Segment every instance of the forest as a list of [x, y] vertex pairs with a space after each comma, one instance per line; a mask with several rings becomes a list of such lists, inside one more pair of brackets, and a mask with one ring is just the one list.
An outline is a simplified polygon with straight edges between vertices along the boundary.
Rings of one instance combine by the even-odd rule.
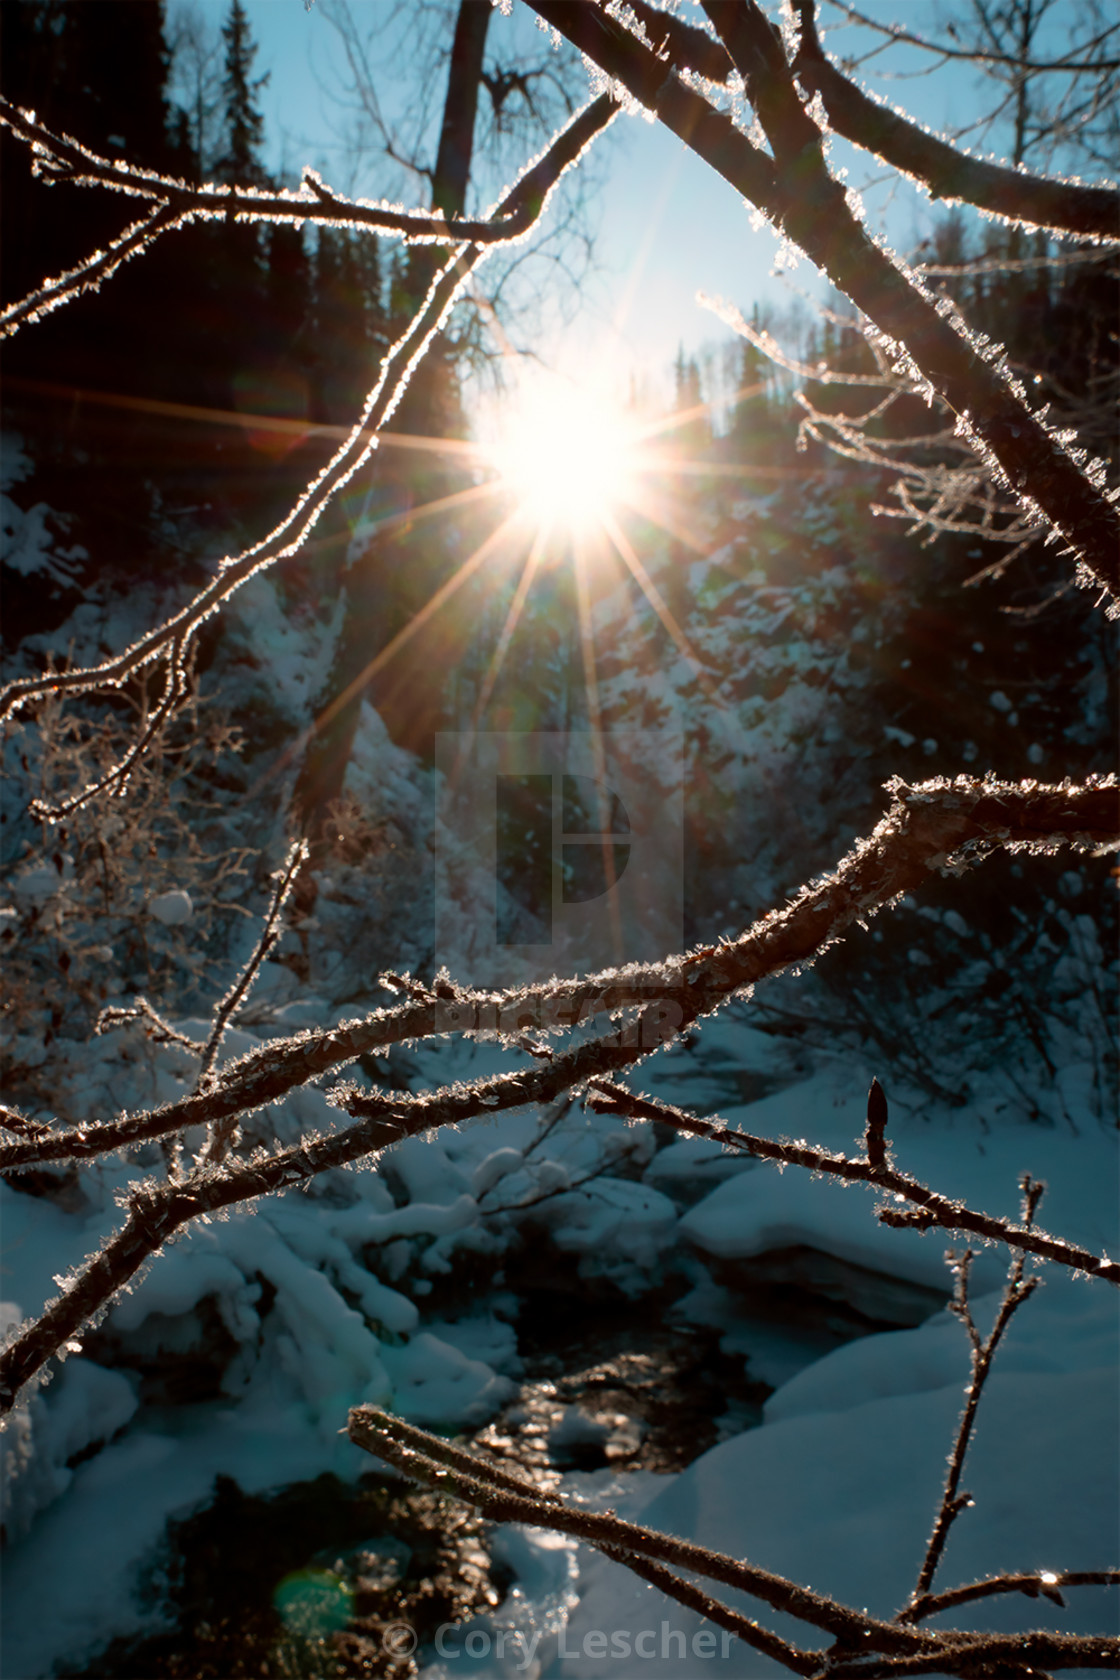
[[[344, 180], [302, 158], [278, 168], [263, 109], [268, 69], [243, 0], [0, 0], [3, 689], [0, 1108], [2, 1671], [9, 1676], [608, 1680], [956, 1675], [1002, 1680], [1120, 1666], [1116, 746], [1120, 25], [1099, 0], [953, 0], [894, 16], [838, 1], [275, 0], [336, 36], [357, 125]], [[641, 125], [660, 125], [776, 234], [776, 266], [824, 276], [785, 308], [769, 289], [703, 299], [711, 334], [610, 393], [560, 366], [564, 325], [616, 282], [601, 263], [606, 180]], [[854, 155], [922, 206], [913, 243], [854, 186]], [[924, 91], [968, 72], [976, 121], [932, 132]]]

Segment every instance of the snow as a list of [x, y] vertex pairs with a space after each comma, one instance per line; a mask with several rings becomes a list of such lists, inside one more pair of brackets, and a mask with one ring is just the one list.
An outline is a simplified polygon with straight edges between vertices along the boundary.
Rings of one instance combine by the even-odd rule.
[[154, 896], [150, 901], [148, 907], [150, 914], [166, 926], [180, 926], [189, 921], [193, 914], [194, 909], [190, 894], [182, 889], [173, 889]]
[[[217, 1399], [185, 1407], [139, 1405], [137, 1378], [75, 1352], [48, 1386], [18, 1409], [4, 1439], [9, 1536], [4, 1672], [34, 1680], [60, 1662], [79, 1663], [109, 1637], [152, 1625], [136, 1593], [168, 1519], [206, 1504], [219, 1473], [255, 1493], [330, 1471], [352, 1479], [372, 1465], [341, 1433], [349, 1406], [366, 1399], [443, 1430], [481, 1424], [514, 1394], [519, 1370], [516, 1294], [494, 1291], [457, 1316], [424, 1313], [429, 1278], [454, 1265], [458, 1244], [496, 1253], [521, 1228], [638, 1299], [670, 1256], [699, 1270], [671, 1321], [718, 1327], [723, 1349], [773, 1386], [760, 1426], [731, 1436], [675, 1477], [569, 1474], [568, 1494], [722, 1548], [887, 1614], [908, 1592], [931, 1523], [968, 1369], [967, 1337], [950, 1313], [935, 1310], [920, 1326], [843, 1341], [831, 1332], [752, 1318], [749, 1302], [705, 1272], [797, 1244], [904, 1285], [948, 1293], [947, 1236], [882, 1229], [870, 1191], [723, 1152], [706, 1140], [685, 1137], [654, 1153], [651, 1129], [575, 1114], [537, 1151], [541, 1115], [528, 1111], [400, 1143], [384, 1154], [380, 1172], [346, 1172], [187, 1230], [112, 1307], [106, 1326], [116, 1338], [193, 1334], [199, 1359], [214, 1358], [197, 1309], [210, 1300], [232, 1340]], [[977, 1503], [957, 1520], [940, 1579], [944, 1585], [1000, 1569], [1101, 1567], [1116, 1555], [1117, 1314], [1107, 1287], [1048, 1267], [998, 1352], [965, 1480]], [[691, 1672], [763, 1677], [771, 1666], [733, 1643], [726, 1656], [699, 1621], [597, 1554], [545, 1533], [501, 1529], [496, 1542], [517, 1576], [502, 1606], [457, 1628], [443, 1651], [422, 1651], [424, 1680], [615, 1676], [643, 1633], [640, 1673], [680, 1680], [682, 1639]], [[1017, 1215], [1021, 1172], [1049, 1180], [1039, 1222], [1096, 1250], [1117, 1248], [1116, 1137], [1079, 1110], [1078, 1126], [1023, 1126], [1009, 1109], [940, 1110], [885, 1076], [891, 1104], [887, 1140], [899, 1168], [996, 1213]], [[0, 1184], [7, 1321], [34, 1311], [119, 1217], [113, 1198], [137, 1169], [107, 1160], [82, 1173], [85, 1197], [68, 1210]], [[722, 1115], [748, 1130], [852, 1150], [863, 1132], [867, 1073], [841, 1063]], [[1116, 1614], [1098, 1589], [1075, 1589], [1065, 1614], [1011, 1597], [984, 1604], [984, 1624], [1007, 1629], [1045, 1622], [1107, 1632]], [[488, 1071], [501, 1047], [446, 1043], [425, 1054], [425, 1078]], [[1006, 1256], [983, 1247], [974, 1266], [975, 1313], [983, 1329], [994, 1314]], [[689, 1064], [677, 1051], [646, 1063], [647, 1087], [679, 1088]], [[598, 1425], [575, 1403], [559, 1418], [557, 1441], [585, 1441]], [[259, 1040], [235, 1029], [227, 1049], [237, 1055]], [[734, 1032], [713, 1035], [735, 1067]], [[161, 1049], [161, 1065], [190, 1061], [182, 1050]], [[613, 1176], [612, 1159], [641, 1176]], [[68, 1579], [62, 1604], [49, 1582]], [[321, 1092], [299, 1094], [316, 1113]]]
[[[773, 1421], [718, 1446], [669, 1483], [639, 1514], [646, 1525], [711, 1545], [880, 1615], [894, 1614], [913, 1586], [939, 1497], [946, 1453], [962, 1403], [959, 1382], [902, 1397], [872, 1398], [838, 1413], [816, 1413]], [[968, 1465], [967, 1485], [976, 1502], [953, 1528], [940, 1579], [946, 1585], [1000, 1570], [1095, 1568], [1116, 1554], [1117, 1386], [1115, 1362], [1098, 1370], [1028, 1375], [995, 1372]], [[679, 1646], [661, 1639], [663, 1623], [692, 1640], [700, 1620], [639, 1583], [623, 1569], [600, 1558], [584, 1561], [580, 1603], [566, 1631], [566, 1647], [582, 1653], [588, 1630], [654, 1631], [653, 1657], [640, 1672], [675, 1680], [681, 1675]], [[1116, 1597], [1097, 1588], [1070, 1592], [1071, 1610], [1063, 1615], [1012, 1595], [984, 1603], [982, 1625], [1005, 1631], [1040, 1625], [1069, 1626], [1102, 1633], [1115, 1631]], [[786, 1672], [757, 1653], [733, 1647], [728, 1657], [694, 1670], [755, 1678]], [[577, 1675], [584, 1680], [619, 1672], [616, 1664], [581, 1657], [554, 1661], [545, 1676]], [[804, 1637], [804, 1630], [790, 1618], [763, 1613], [761, 1619], [786, 1636]], [[938, 1618], [940, 1624], [969, 1626], [970, 1605], [959, 1617]]]

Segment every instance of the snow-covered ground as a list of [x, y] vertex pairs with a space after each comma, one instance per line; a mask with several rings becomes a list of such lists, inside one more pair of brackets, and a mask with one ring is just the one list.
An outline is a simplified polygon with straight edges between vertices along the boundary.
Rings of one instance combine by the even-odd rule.
[[[685, 1254], [699, 1282], [675, 1312], [710, 1327], [736, 1262], [804, 1244], [854, 1268], [949, 1293], [945, 1234], [890, 1231], [877, 1225], [869, 1191], [726, 1156], [695, 1140], [655, 1152], [651, 1130], [577, 1112], [538, 1147], [539, 1116], [524, 1112], [405, 1143], [384, 1157], [381, 1173], [344, 1172], [190, 1231], [163, 1252], [108, 1317], [108, 1335], [154, 1354], [177, 1335], [208, 1357], [199, 1304], [212, 1302], [224, 1329], [220, 1393], [195, 1405], [139, 1405], [134, 1368], [109, 1369], [77, 1351], [6, 1433], [4, 1675], [33, 1680], [151, 1622], [136, 1587], [169, 1518], [203, 1506], [219, 1473], [256, 1492], [330, 1472], [354, 1479], [372, 1464], [341, 1432], [349, 1406], [368, 1399], [422, 1423], [468, 1427], [489, 1418], [513, 1390], [519, 1369], [512, 1276], [456, 1317], [425, 1316], [426, 1297], [462, 1254], [513, 1254], [526, 1200], [548, 1191], [533, 1228], [592, 1280], [606, 1278], [639, 1300], [670, 1254]], [[774, 1388], [762, 1427], [726, 1439], [677, 1476], [569, 1475], [570, 1494], [739, 1555], [879, 1613], [896, 1610], [911, 1586], [931, 1524], [968, 1367], [965, 1331], [943, 1311], [916, 1326], [812, 1351], [782, 1343], [781, 1329], [728, 1319], [724, 1345]], [[1117, 1560], [1117, 1315], [1110, 1287], [1044, 1267], [1045, 1284], [1015, 1317], [985, 1397], [965, 1481], [976, 1502], [955, 1525], [938, 1585], [1004, 1570], [1102, 1568]], [[498, 1676], [763, 1675], [767, 1661], [723, 1639], [615, 1564], [559, 1538], [508, 1533], [500, 1548], [518, 1583], [501, 1610], [445, 1634], [441, 1651], [423, 1651], [425, 1680]], [[1117, 1136], [1086, 1115], [1079, 1129], [1025, 1125], [997, 1109], [943, 1112], [893, 1090], [890, 1138], [899, 1166], [991, 1213], [1015, 1215], [1023, 1171], [1048, 1181], [1039, 1223], [1096, 1250], [1118, 1250]], [[7, 1319], [36, 1313], [64, 1275], [118, 1222], [114, 1196], [138, 1169], [106, 1161], [83, 1171], [84, 1196], [64, 1207], [0, 1186]], [[862, 1130], [867, 1072], [840, 1064], [723, 1116], [751, 1131], [849, 1148]], [[1001, 1630], [1040, 1625], [1110, 1632], [1116, 1624], [1116, 1593], [1078, 1587], [1064, 1610], [1013, 1596], [985, 1602], [975, 1620]], [[985, 1247], [973, 1270], [978, 1319], [992, 1318], [1006, 1257]], [[274, 1116], [278, 1127], [324, 1123], [330, 1114], [317, 1091], [301, 1091]], [[484, 1072], [500, 1050], [444, 1045], [440, 1073]], [[156, 1085], [167, 1096], [187, 1070], [182, 1052], [160, 1051]], [[673, 1067], [649, 1064], [644, 1086], [681, 1095]], [[709, 1027], [730, 1055], [739, 1027]]]

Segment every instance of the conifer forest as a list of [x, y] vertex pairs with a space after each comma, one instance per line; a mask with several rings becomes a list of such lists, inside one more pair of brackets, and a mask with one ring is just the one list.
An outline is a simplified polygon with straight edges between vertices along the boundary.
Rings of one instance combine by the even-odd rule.
[[[563, 1680], [891, 1680], [916, 1674], [1014, 1680], [1120, 1667], [1120, 1211], [1117, 1114], [1116, 616], [1120, 616], [1120, 17], [1108, 0], [1, 0], [2, 719], [0, 1143], [0, 1670], [8, 1679]], [[650, 299], [685, 258], [716, 277], [677, 322]], [[662, 352], [613, 362], [608, 331], [643, 310]], [[705, 207], [701, 239], [670, 196], [676, 170]]]

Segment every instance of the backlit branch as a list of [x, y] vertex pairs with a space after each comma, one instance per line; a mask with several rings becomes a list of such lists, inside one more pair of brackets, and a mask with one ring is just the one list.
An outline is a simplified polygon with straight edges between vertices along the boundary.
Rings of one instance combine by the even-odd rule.
[[[472, 1454], [373, 1406], [362, 1405], [350, 1410], [348, 1432], [353, 1442], [413, 1480], [470, 1505], [490, 1521], [522, 1523], [570, 1535], [594, 1547], [689, 1607], [696, 1608], [696, 1589], [674, 1573], [681, 1569], [741, 1592], [834, 1638], [829, 1650], [806, 1651], [705, 1595], [705, 1616], [794, 1673], [805, 1675], [901, 1675], [923, 1672], [974, 1676], [1017, 1675], [1046, 1668], [1111, 1666], [1120, 1654], [1120, 1640], [1043, 1632], [1015, 1635], [923, 1630], [887, 1622], [733, 1556], [618, 1518], [613, 1511], [596, 1512], [574, 1507]], [[918, 1636], [909, 1647], [899, 1636]]]
[[[420, 309], [381, 364], [379, 380], [370, 393], [358, 421], [329, 462], [301, 494], [295, 505], [267, 537], [237, 556], [224, 560], [216, 577], [173, 616], [132, 643], [124, 652], [99, 664], [17, 680], [0, 691], [0, 716], [7, 716], [38, 695], [66, 693], [81, 694], [115, 687], [171, 649], [173, 663], [202, 623], [255, 574], [297, 551], [335, 494], [370, 457], [378, 445], [377, 430], [389, 420], [436, 333], [444, 323], [465, 281], [493, 247], [475, 243], [462, 246], [437, 274]], [[532, 210], [534, 220], [539, 217], [559, 179], [616, 114], [610, 100], [601, 96], [581, 111], [504, 197], [495, 213], [500, 216]]]
[[[1120, 240], [1120, 190], [1025, 173], [971, 156], [934, 135], [863, 91], [830, 61], [824, 51], [816, 26], [816, 0], [794, 0], [801, 37], [792, 68], [808, 94], [819, 94], [832, 129], [864, 150], [870, 151], [927, 188], [931, 198], [964, 201], [1016, 225], [1044, 227], [1060, 233], [1107, 241]], [[969, 52], [961, 55], [972, 61], [979, 55]], [[914, 39], [892, 31], [896, 39]]]
[[774, 154], [770, 157], [617, 19], [588, 0], [530, 0], [534, 10], [569, 39], [719, 173], [804, 252], [864, 314], [896, 366], [919, 389], [937, 393], [953, 411], [960, 430], [991, 472], [1029, 511], [1037, 510], [1067, 543], [1084, 576], [1107, 595], [1120, 593], [1120, 515], [1103, 485], [1102, 469], [1071, 452], [1030, 407], [1003, 362], [991, 360], [943, 313], [940, 304], [873, 241], [849, 205], [844, 186], [831, 175], [823, 155], [821, 131], [801, 100], [779, 35], [753, 0], [710, 0], [705, 8], [739, 72]]
[[[914, 1178], [887, 1165], [802, 1144], [756, 1136], [716, 1119], [705, 1119], [659, 1100], [637, 1095], [617, 1083], [598, 1077], [591, 1079], [590, 1106], [600, 1112], [666, 1124], [683, 1133], [704, 1137], [725, 1147], [766, 1160], [877, 1187], [894, 1199], [895, 1206], [881, 1205], [877, 1211], [878, 1222], [892, 1226], [967, 1232], [1101, 1278], [1120, 1287], [1120, 1263], [1027, 1225], [984, 1213], [932, 1190]], [[905, 1203], [913, 1204], [913, 1211], [902, 1211]]]
[[303, 226], [307, 223], [354, 228], [401, 238], [405, 243], [498, 244], [520, 239], [537, 222], [542, 205], [530, 197], [502, 205], [488, 218], [448, 218], [437, 212], [426, 212], [346, 197], [327, 187], [313, 169], [305, 168], [299, 191], [210, 183], [198, 186], [137, 166], [103, 157], [68, 136], [55, 134], [0, 94], [0, 122], [33, 149], [33, 172], [44, 181], [100, 188], [153, 203], [148, 216], [128, 229], [104, 252], [96, 252], [72, 270], [48, 281], [0, 314], [0, 339], [106, 280], [125, 261], [146, 249], [160, 233], [203, 219]]
[[393, 1142], [477, 1117], [545, 1102], [588, 1085], [622, 1114], [659, 1119], [788, 1164], [872, 1183], [896, 1199], [896, 1207], [879, 1209], [880, 1221], [970, 1231], [1120, 1284], [1120, 1264], [1060, 1239], [965, 1207], [886, 1165], [729, 1130], [633, 1096], [612, 1079], [770, 973], [808, 960], [850, 926], [925, 880], [931, 868], [964, 869], [1002, 846], [1051, 850], [1063, 843], [1094, 849], [1116, 835], [1116, 778], [1074, 789], [962, 779], [910, 787], [895, 782], [893, 806], [869, 839], [859, 842], [832, 874], [734, 940], [694, 952], [676, 961], [507, 993], [473, 994], [440, 979], [435, 993], [345, 1027], [264, 1047], [226, 1069], [213, 1088], [139, 1116], [27, 1138], [0, 1147], [0, 1170], [87, 1158], [198, 1124], [213, 1124], [258, 1108], [370, 1048], [441, 1033], [495, 1031], [519, 1040], [527, 1027], [554, 1033], [605, 1012], [616, 1015], [614, 1030], [559, 1052], [537, 1045], [535, 1066], [414, 1096], [337, 1087], [329, 1096], [355, 1123], [345, 1129], [242, 1161], [200, 1166], [184, 1183], [142, 1184], [129, 1191], [127, 1222], [0, 1357], [0, 1410], [11, 1406], [20, 1388], [122, 1288], [175, 1231], [192, 1220], [371, 1156]]
[[554, 1033], [619, 1010], [657, 1003], [633, 1047], [644, 1054], [732, 997], [782, 969], [807, 962], [851, 927], [906, 892], [921, 889], [933, 871], [961, 872], [999, 848], [1094, 849], [1120, 841], [1119, 785], [1115, 777], [1091, 779], [1080, 787], [962, 777], [908, 785], [897, 779], [887, 784], [892, 806], [870, 836], [859, 841], [830, 873], [732, 940], [658, 963], [502, 992], [483, 992], [444, 981], [439, 994], [425, 989], [397, 1008], [373, 1011], [367, 1019], [265, 1045], [225, 1067], [215, 1088], [140, 1114], [55, 1132], [34, 1144], [0, 1146], [0, 1171], [47, 1164], [50, 1160], [87, 1159], [192, 1126], [259, 1109], [341, 1065], [393, 1044], [443, 1033], [498, 1033], [513, 1039], [528, 1029]]
[[[950, 1531], [959, 1514], [972, 1503], [971, 1496], [959, 1488], [979, 1405], [995, 1353], [1014, 1313], [1037, 1288], [1038, 1278], [1023, 1281], [1024, 1254], [1021, 1249], [1013, 1259], [993, 1329], [985, 1340], [980, 1337], [972, 1315], [969, 1294], [969, 1279], [973, 1252], [967, 1249], [956, 1264], [956, 1286], [951, 1309], [959, 1316], [968, 1334], [971, 1353], [971, 1373], [964, 1407], [948, 1465], [940, 1507], [911, 1599], [899, 1619], [910, 1623], [923, 1609]], [[1025, 1228], [1031, 1229], [1045, 1186], [1025, 1175], [1022, 1180], [1023, 1202], [1022, 1221]]]

